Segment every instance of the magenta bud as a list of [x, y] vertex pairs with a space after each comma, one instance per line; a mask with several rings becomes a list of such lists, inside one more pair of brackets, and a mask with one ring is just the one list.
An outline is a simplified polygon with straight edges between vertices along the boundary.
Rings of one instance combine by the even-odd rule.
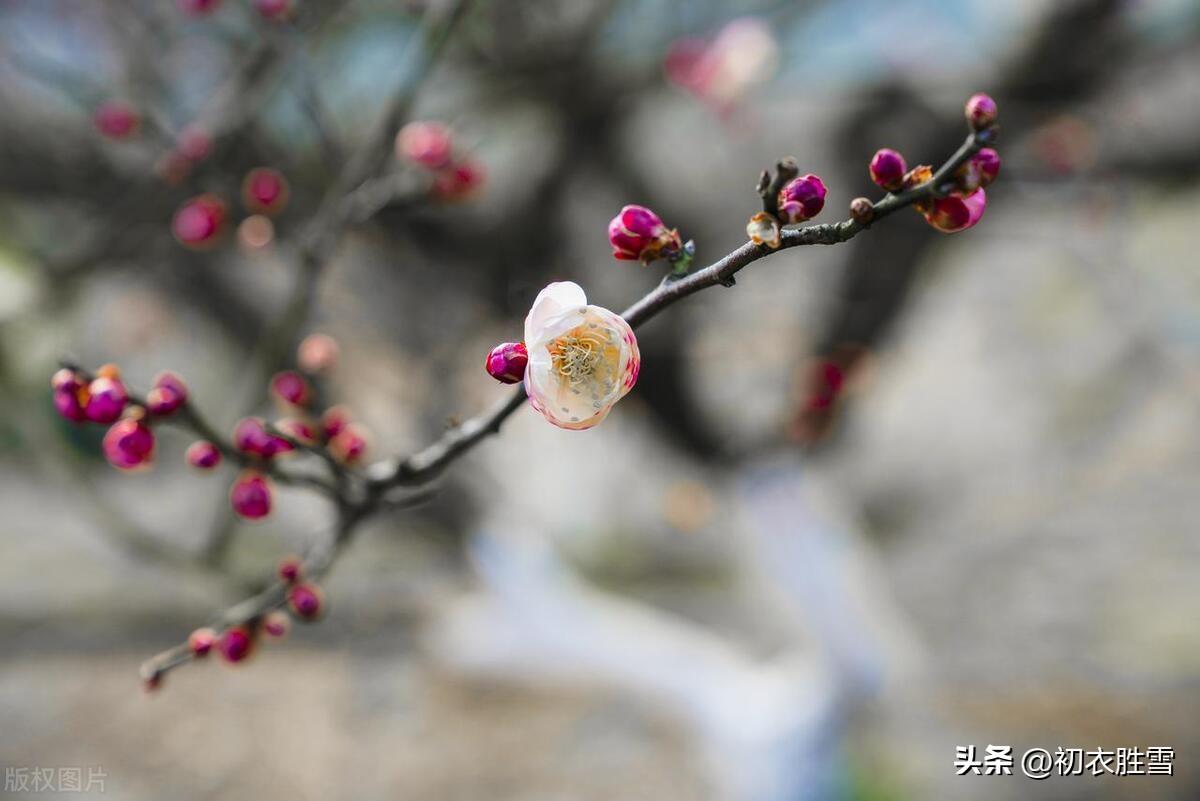
[[225, 630], [220, 636], [217, 642], [218, 652], [225, 661], [232, 664], [240, 663], [251, 656], [255, 647], [255, 640], [253, 632], [247, 626], [234, 626]]
[[882, 148], [875, 153], [869, 165], [869, 171], [872, 181], [885, 190], [892, 191], [898, 190], [903, 186], [905, 175], [908, 170], [905, 159], [898, 151], [888, 148]]
[[86, 391], [87, 395], [85, 410], [85, 415], [88, 420], [99, 423], [110, 423], [116, 421], [121, 415], [128, 401], [128, 394], [120, 378], [114, 376], [100, 375], [89, 383]]
[[351, 465], [358, 463], [366, 453], [368, 442], [365, 430], [359, 425], [351, 423], [347, 425], [335, 436], [331, 438], [327, 447], [336, 460], [344, 464]]
[[514, 384], [523, 380], [528, 360], [528, 352], [523, 342], [508, 342], [498, 345], [490, 351], [485, 361], [485, 367], [489, 375], [500, 382], [507, 384]]
[[981, 131], [993, 125], [997, 118], [998, 108], [995, 100], [985, 93], [976, 93], [969, 98], [965, 105], [965, 116], [972, 130]]
[[217, 634], [212, 628], [204, 627], [194, 630], [189, 636], [187, 642], [189, 649], [193, 655], [198, 658], [206, 656], [217, 642]]
[[213, 145], [212, 137], [208, 132], [198, 125], [189, 125], [179, 133], [176, 143], [176, 150], [180, 156], [193, 163], [202, 161], [210, 155]]
[[328, 439], [336, 438], [350, 423], [351, 418], [348, 409], [344, 406], [338, 405], [329, 408], [322, 414], [321, 423], [323, 435]]
[[474, 160], [464, 160], [449, 166], [437, 172], [430, 191], [434, 198], [447, 202], [454, 202], [468, 199], [478, 192], [486, 180], [486, 171], [482, 163]]
[[676, 230], [668, 229], [656, 213], [641, 205], [626, 205], [610, 223], [608, 229], [609, 242], [613, 249], [613, 257], [619, 260], [640, 261], [646, 265], [657, 259], [665, 256], [669, 257], [679, 252], [682, 247], [681, 238]]
[[272, 216], [278, 214], [286, 205], [290, 195], [287, 181], [279, 171], [269, 167], [260, 167], [251, 170], [244, 178], [242, 188], [243, 203], [250, 212]]
[[76, 371], [63, 367], [52, 376], [51, 382], [54, 406], [60, 416], [73, 422], [80, 422], [87, 419], [85, 409], [88, 397], [87, 385]]
[[220, 0], [177, 0], [177, 7], [184, 13], [190, 16], [204, 16], [214, 11], [220, 4]]
[[787, 224], [799, 223], [814, 217], [823, 209], [827, 190], [822, 180], [814, 174], [808, 174], [794, 179], [784, 186], [778, 196], [779, 215], [782, 223]]
[[397, 157], [402, 160], [432, 170], [439, 170], [450, 166], [453, 152], [453, 143], [450, 131], [444, 124], [434, 121], [415, 121], [407, 124], [398, 132], [395, 142], [395, 149]]
[[311, 622], [317, 619], [324, 613], [325, 607], [324, 593], [318, 586], [308, 583], [297, 583], [289, 588], [287, 594], [287, 601], [289, 607], [297, 618], [306, 622]]
[[1001, 161], [998, 153], [995, 149], [984, 147], [972, 159], [980, 173], [980, 186], [986, 188], [996, 179], [1000, 170]]
[[123, 139], [128, 138], [136, 134], [140, 125], [140, 118], [137, 112], [128, 104], [122, 101], [113, 100], [102, 103], [96, 110], [93, 116], [93, 122], [98, 131], [105, 136], [112, 139]]
[[263, 616], [261, 623], [261, 630], [269, 637], [276, 640], [285, 638], [289, 632], [291, 627], [291, 622], [286, 613], [278, 610], [274, 610]]
[[283, 21], [287, 19], [291, 14], [293, 10], [293, 4], [292, 0], [254, 0], [253, 4], [256, 11], [265, 19], [276, 22]]
[[981, 189], [966, 197], [953, 194], [933, 201], [931, 206], [924, 214], [926, 221], [934, 228], [944, 233], [953, 233], [965, 230], [975, 225], [982, 217], [986, 208], [986, 192]]
[[277, 373], [272, 377], [270, 386], [273, 393], [281, 400], [291, 405], [300, 406], [306, 405], [311, 398], [311, 389], [306, 379], [297, 372], [288, 370]]
[[294, 446], [286, 440], [267, 431], [264, 421], [260, 418], [254, 417], [241, 419], [235, 427], [233, 434], [233, 446], [240, 451], [266, 459], [272, 458], [280, 454], [294, 450]]
[[288, 556], [281, 560], [277, 569], [277, 573], [281, 581], [287, 584], [295, 584], [303, 574], [303, 560], [297, 556]]
[[205, 194], [188, 199], [177, 211], [172, 222], [172, 231], [176, 239], [184, 246], [193, 249], [205, 249], [215, 244], [223, 231], [228, 213], [225, 203], [213, 194]]
[[211, 442], [205, 440], [201, 440], [192, 443], [186, 450], [185, 458], [190, 466], [203, 470], [212, 470], [220, 464], [222, 457], [221, 452], [217, 446]]
[[263, 475], [255, 471], [246, 470], [237, 478], [230, 490], [230, 501], [234, 512], [245, 519], [256, 520], [266, 517], [270, 513], [272, 505], [272, 491], [270, 483]]
[[106, 459], [115, 467], [122, 470], [132, 470], [149, 465], [153, 458], [155, 439], [153, 432], [141, 419], [127, 418], [118, 421], [109, 428], [102, 441], [102, 449]]
[[153, 415], [162, 416], [172, 414], [186, 403], [188, 398], [188, 390], [186, 385], [178, 375], [168, 371], [161, 373], [156, 377], [153, 387], [148, 393], [146, 399], [147, 410]]
[[274, 424], [274, 428], [284, 435], [305, 445], [314, 445], [317, 441], [317, 431], [305, 421], [293, 418], [287, 418], [278, 421]]
[[303, 372], [314, 375], [326, 374], [335, 367], [339, 357], [340, 349], [336, 339], [328, 335], [320, 333], [315, 333], [306, 337], [300, 344], [297, 351], [297, 364]]

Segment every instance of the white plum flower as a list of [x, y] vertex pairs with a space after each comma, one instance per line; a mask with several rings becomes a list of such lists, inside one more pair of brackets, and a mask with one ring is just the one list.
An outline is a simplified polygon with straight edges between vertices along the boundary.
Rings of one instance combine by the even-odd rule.
[[526, 391], [534, 408], [556, 426], [576, 430], [588, 429], [603, 421], [614, 404], [635, 385], [640, 367], [640, 357], [635, 335], [626, 321], [613, 311], [588, 304], [583, 288], [572, 282], [554, 282], [539, 293], [525, 321], [524, 343], [528, 353], [528, 362], [524, 378]]

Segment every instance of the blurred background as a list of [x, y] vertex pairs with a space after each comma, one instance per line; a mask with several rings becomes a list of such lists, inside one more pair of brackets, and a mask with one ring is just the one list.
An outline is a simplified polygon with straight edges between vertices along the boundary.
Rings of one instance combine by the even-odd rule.
[[[0, 752], [8, 798], [49, 794], [8, 782], [16, 768], [103, 768], [105, 795], [127, 799], [346, 798], [786, 801], [802, 799], [1190, 799], [1200, 796], [1200, 537], [1196, 222], [1200, 213], [1200, 6], [1186, 0], [904, 0], [600, 0], [100, 2], [5, 0], [0, 8], [0, 628]], [[549, 280], [577, 280], [596, 304], [620, 310], [656, 285], [661, 271], [611, 259], [605, 225], [624, 203], [647, 204], [694, 242], [702, 265], [741, 245], [759, 171], [790, 154], [831, 188], [821, 221], [841, 220], [852, 197], [877, 194], [865, 167], [877, 147], [897, 147], [914, 163], [940, 164], [963, 139], [962, 102], [978, 90], [999, 101], [1003, 169], [979, 226], [948, 238], [906, 210], [842, 247], [788, 249], [664, 313], [638, 332], [644, 363], [637, 389], [595, 431], [560, 432], [526, 409], [449, 471], [427, 504], [371, 519], [329, 579], [330, 615], [239, 667], [188, 665], [151, 696], [140, 691], [137, 666], [264, 582], [280, 557], [329, 536], [332, 511], [314, 494], [285, 488], [269, 522], [239, 526], [227, 510], [228, 467], [202, 476], [183, 464], [186, 435], [165, 430], [154, 471], [120, 476], [99, 455], [100, 428], [75, 427], [55, 416], [47, 381], [63, 356], [91, 367], [114, 361], [139, 391], [163, 368], [185, 376], [197, 405], [226, 432], [244, 414], [269, 412], [265, 378], [292, 363], [299, 338], [323, 331], [341, 344], [327, 390], [372, 431], [372, 458], [410, 453], [506, 395], [479, 367], [493, 343], [518, 338], [531, 299]], [[1031, 747], [1175, 748], [1174, 776], [955, 776], [956, 745]], [[407, 120], [439, 120], [451, 129], [458, 172], [435, 174], [396, 157], [392, 138]], [[176, 210], [202, 193], [227, 204], [223, 228], [196, 250], [171, 233]], [[272, 218], [249, 214], [239, 196], [244, 175], [265, 165], [287, 176], [289, 204]]]

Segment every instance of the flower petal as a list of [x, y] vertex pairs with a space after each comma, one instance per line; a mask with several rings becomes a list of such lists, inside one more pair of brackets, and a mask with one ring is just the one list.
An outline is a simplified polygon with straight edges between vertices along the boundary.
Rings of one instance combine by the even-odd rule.
[[536, 344], [545, 340], [544, 329], [570, 312], [582, 313], [587, 304], [586, 295], [579, 285], [569, 281], [551, 283], [538, 294], [525, 321], [524, 339], [531, 352]]

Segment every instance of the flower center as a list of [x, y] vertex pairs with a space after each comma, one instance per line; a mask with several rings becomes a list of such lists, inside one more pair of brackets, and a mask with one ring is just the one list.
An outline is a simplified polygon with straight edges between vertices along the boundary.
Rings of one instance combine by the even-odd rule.
[[596, 373], [604, 358], [605, 348], [609, 344], [607, 339], [600, 331], [587, 328], [581, 326], [559, 337], [549, 344], [548, 349], [551, 355], [553, 370], [573, 388], [587, 381]]

